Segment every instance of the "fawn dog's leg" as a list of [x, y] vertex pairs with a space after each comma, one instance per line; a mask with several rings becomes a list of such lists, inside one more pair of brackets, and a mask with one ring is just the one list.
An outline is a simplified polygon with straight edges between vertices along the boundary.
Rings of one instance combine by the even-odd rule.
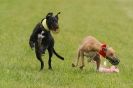
[[77, 57], [78, 58], [75, 58], [72, 64], [72, 67], [74, 67], [78, 66], [80, 55], [80, 50], [78, 48]]
[[96, 68], [98, 72], [100, 66], [101, 60], [100, 59], [100, 55], [98, 54], [96, 54], [95, 58], [94, 56], [94, 61], [96, 61], [97, 68]]
[[80, 61], [81, 59], [80, 64], [80, 69], [83, 69], [84, 65], [84, 52], [82, 51], [80, 51], [80, 57], [81, 55]]

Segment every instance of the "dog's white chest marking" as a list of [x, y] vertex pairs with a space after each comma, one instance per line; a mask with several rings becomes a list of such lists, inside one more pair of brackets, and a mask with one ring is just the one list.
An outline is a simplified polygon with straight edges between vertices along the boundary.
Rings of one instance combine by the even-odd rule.
[[38, 42], [39, 46], [41, 46], [42, 40], [45, 36], [44, 35], [43, 36], [44, 32], [43, 30], [39, 35], [38, 33]]
[[44, 31], [43, 31], [39, 34], [38, 35], [38, 39], [42, 38], [40, 39], [42, 39], [46, 36], [42, 35], [44, 34]]

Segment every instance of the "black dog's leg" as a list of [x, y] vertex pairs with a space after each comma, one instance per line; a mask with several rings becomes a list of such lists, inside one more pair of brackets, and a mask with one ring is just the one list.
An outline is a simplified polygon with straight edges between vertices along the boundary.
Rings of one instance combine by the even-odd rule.
[[40, 61], [41, 65], [40, 71], [41, 70], [44, 68], [44, 63], [42, 59], [42, 54], [39, 49], [36, 43], [35, 46], [35, 51], [37, 59]]
[[41, 53], [37, 51], [36, 52], [36, 56], [39, 61], [40, 61], [41, 65], [40, 71], [41, 70], [44, 68], [44, 63], [41, 57]]
[[52, 69], [51, 63], [51, 59], [53, 55], [53, 49], [52, 48], [48, 48], [49, 58], [48, 62], [49, 68], [50, 69]]

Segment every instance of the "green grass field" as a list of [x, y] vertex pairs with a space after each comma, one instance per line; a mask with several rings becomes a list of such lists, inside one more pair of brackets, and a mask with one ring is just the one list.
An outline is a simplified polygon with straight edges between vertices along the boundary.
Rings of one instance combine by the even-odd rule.
[[[132, 50], [133, 44], [133, 33], [133, 0], [0, 0], [0, 88], [133, 88], [133, 48]], [[99, 73], [95, 71], [95, 66], [91, 63], [86, 63], [86, 66], [82, 72], [79, 68], [72, 68], [71, 65], [72, 61], [76, 56], [76, 52], [79, 45], [83, 38], [89, 35], [95, 36], [102, 42], [106, 42], [116, 50], [119, 57], [121, 61], [119, 65], [120, 73], [109, 74], [103, 73]], [[60, 30], [60, 34], [53, 34], [56, 41], [55, 46], [56, 50], [63, 56], [65, 57], [65, 61], [61, 61], [55, 56], [53, 56], [52, 61], [53, 71], [48, 70], [48, 56], [47, 52], [43, 59], [45, 63], [45, 67], [43, 71], [39, 72], [40, 64], [36, 58], [34, 52], [29, 47], [28, 43], [29, 37], [36, 23], [40, 21], [48, 12], [52, 12], [56, 13], [61, 11], [59, 18]]]

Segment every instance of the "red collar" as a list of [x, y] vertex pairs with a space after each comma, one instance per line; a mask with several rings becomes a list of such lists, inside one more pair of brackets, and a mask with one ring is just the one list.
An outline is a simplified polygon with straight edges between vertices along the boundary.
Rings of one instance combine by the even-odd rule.
[[105, 58], [106, 57], [106, 53], [104, 49], [106, 48], [106, 44], [102, 44], [101, 47], [100, 51], [99, 49], [99, 54]]

